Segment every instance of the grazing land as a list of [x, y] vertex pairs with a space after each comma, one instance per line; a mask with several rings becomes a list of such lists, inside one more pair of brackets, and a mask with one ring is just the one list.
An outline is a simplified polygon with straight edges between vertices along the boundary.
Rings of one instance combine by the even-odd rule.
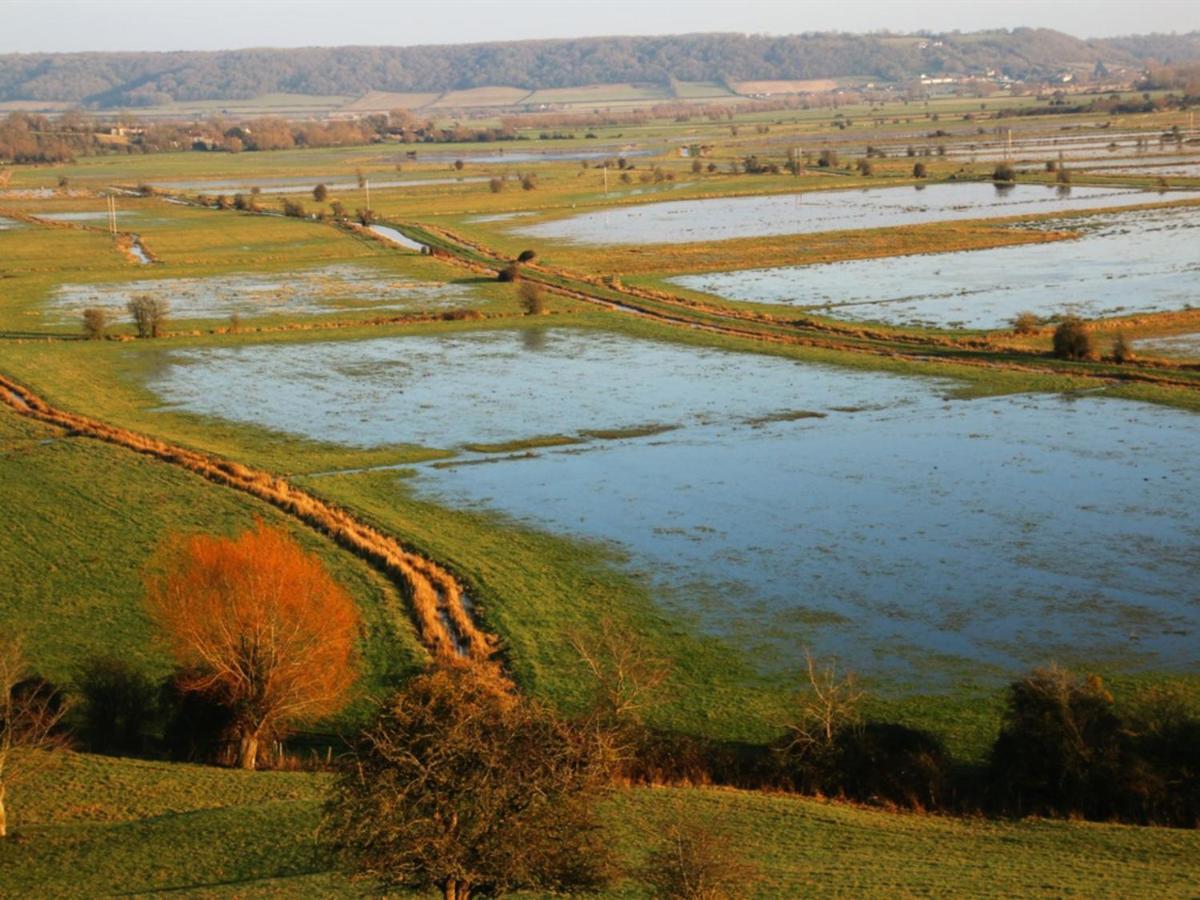
[[[592, 118], [582, 127], [520, 123], [512, 140], [85, 156], [63, 164], [7, 166], [0, 190], [0, 377], [0, 581], [0, 626], [23, 633], [33, 671], [71, 692], [87, 659], [115, 655], [152, 680], [171, 674], [173, 661], [146, 616], [144, 574], [174, 532], [233, 536], [259, 520], [285, 529], [324, 564], [361, 610], [363, 678], [345, 710], [300, 729], [290, 767], [322, 771], [241, 772], [181, 762], [73, 752], [11, 794], [16, 841], [0, 841], [0, 884], [69, 896], [171, 890], [199, 896], [354, 896], [371, 892], [332, 870], [315, 839], [331, 760], [389, 692], [438, 653], [404, 570], [346, 535], [374, 533], [447, 575], [465, 602], [439, 608], [449, 633], [486, 635], [460, 651], [493, 656], [520, 692], [564, 716], [582, 715], [596, 696], [579, 648], [632, 633], [668, 672], [643, 722], [651, 731], [758, 761], [774, 760], [805, 688], [808, 651], [859, 673], [863, 719], [932, 734], [956, 770], [987, 773], [1015, 679], [1051, 661], [1100, 678], [1115, 709], [1168, 692], [1190, 716], [1200, 704], [1194, 451], [1200, 427], [1200, 296], [1195, 290], [1200, 135], [1173, 105], [1117, 114], [1106, 90], [1065, 111], [1037, 95], [886, 100]], [[647, 833], [684, 819], [712, 823], [760, 872], [756, 895], [962, 894], [1189, 896], [1198, 876], [1196, 830], [1053, 819], [953, 817], [973, 800], [944, 801], [947, 815], [712, 786], [691, 775], [611, 792], [602, 805], [603, 832], [623, 864], [610, 896], [643, 896]], [[786, 81], [767, 72], [726, 84], [704, 72], [665, 84], [397, 84], [359, 94], [335, 85], [243, 102], [175, 97], [155, 110], [213, 103], [282, 114], [336, 102], [348, 111], [472, 109], [491, 128], [509, 107], [611, 107], [832, 89], [834, 79]], [[144, 336], [129, 311], [140, 299], [166, 310], [157, 337]], [[1057, 353], [1059, 325], [1077, 315], [1087, 352]], [[271, 486], [269, 498], [237, 487], [247, 466]], [[340, 531], [305, 513], [307, 502], [338, 510]], [[85, 310], [100, 311], [101, 329], [85, 333]]]

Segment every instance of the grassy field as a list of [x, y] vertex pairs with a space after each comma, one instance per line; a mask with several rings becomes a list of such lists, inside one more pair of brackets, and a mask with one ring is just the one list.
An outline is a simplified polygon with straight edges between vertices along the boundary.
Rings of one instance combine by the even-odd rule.
[[[1200, 410], [1197, 372], [1179, 368], [1176, 386], [1142, 383], [1102, 361], [1058, 368], [1043, 355], [1049, 337], [1018, 338], [985, 352], [938, 342], [950, 333], [886, 328], [870, 347], [784, 344], [676, 327], [548, 294], [546, 317], [524, 318], [513, 286], [319, 222], [181, 206], [158, 198], [119, 198], [122, 230], [138, 233], [157, 263], [137, 266], [91, 221], [85, 229], [24, 222], [0, 233], [0, 369], [66, 409], [291, 476], [303, 487], [350, 509], [451, 569], [464, 582], [521, 688], [566, 710], [580, 709], [589, 689], [570, 639], [595, 635], [605, 619], [627, 626], [675, 666], [653, 724], [722, 739], [768, 741], [789, 718], [800, 678], [796, 672], [763, 672], [735, 645], [703, 634], [686, 615], [667, 610], [613, 549], [536, 530], [492, 514], [449, 508], [417, 496], [402, 466], [432, 460], [455, 463], [456, 448], [401, 445], [352, 448], [166, 409], [146, 384], [174, 350], [460, 333], [479, 329], [565, 327], [868, 370], [953, 380], [955, 397], [1079, 390]], [[673, 817], [713, 819], [763, 868], [760, 895], [978, 895], [1188, 896], [1200, 877], [1196, 833], [1050, 822], [1010, 823], [903, 815], [784, 797], [682, 789], [619, 793], [608, 806], [613, 841], [632, 865], [657, 826]], [[190, 896], [355, 896], [358, 891], [316, 857], [314, 834], [325, 776], [290, 773], [248, 774], [188, 766], [68, 755], [62, 768], [12, 798], [16, 826], [27, 838], [0, 846], [0, 895], [180, 892]], [[83, 659], [114, 653], [159, 676], [169, 667], [142, 614], [140, 573], [165, 533], [178, 529], [231, 533], [258, 518], [288, 524], [275, 509], [161, 463], [36, 424], [0, 407], [0, 626], [27, 632], [36, 668], [55, 681], [69, 681]], [[476, 216], [521, 213], [531, 222], [621, 203], [911, 183], [912, 159], [895, 155], [907, 144], [976, 140], [982, 108], [1033, 102], [955, 98], [922, 104], [762, 111], [719, 122], [694, 120], [596, 126], [596, 139], [528, 140], [504, 145], [513, 151], [649, 147], [660, 155], [637, 158], [628, 184], [578, 161], [477, 163], [469, 151], [495, 152], [495, 145], [420, 145], [420, 157], [464, 155], [464, 176], [537, 174], [536, 190], [468, 182], [372, 190], [375, 210], [393, 222], [441, 225], [510, 257], [530, 245], [499, 222], [474, 222]], [[223, 315], [175, 319], [161, 341], [76, 341], [77, 322], [57, 319], [46, 303], [63, 284], [99, 290], [135, 280], [212, 279], [250, 274], [279, 278], [332, 266], [363, 267], [379, 282], [447, 284], [464, 289], [480, 319], [380, 322], [370, 304], [344, 290], [330, 312], [303, 315], [285, 308], [247, 317], [237, 334]], [[537, 244], [540, 263], [583, 276], [618, 275], [630, 285], [661, 289], [670, 274], [984, 247], [1070, 237], [979, 221], [691, 245], [602, 248]], [[67, 167], [20, 167], [11, 188], [52, 188], [61, 174], [80, 192], [146, 180], [310, 178], [436, 178], [450, 171], [446, 161], [409, 161], [403, 145], [238, 154], [187, 153], [86, 159]], [[939, 694], [873, 683], [869, 715], [935, 731], [959, 761], [979, 762], [996, 734], [1003, 706], [1002, 678], [979, 670]], [[424, 659], [394, 588], [363, 563], [301, 526], [290, 525], [358, 599], [365, 618], [366, 694], [397, 680]], [[733, 175], [727, 162], [753, 151], [778, 159], [800, 140], [806, 151], [836, 145], [848, 162], [876, 142], [890, 148], [874, 174]], [[690, 322], [711, 327], [729, 310], [758, 317], [738, 321], [767, 338], [793, 327], [765, 317], [780, 310], [675, 292], [714, 307], [688, 311]], [[0, 216], [103, 211], [101, 197], [60, 193], [49, 197], [0, 196]], [[1185, 313], [1107, 325], [1097, 334], [1108, 342], [1118, 327], [1136, 336], [1185, 330], [1196, 323]], [[529, 434], [515, 441], [466, 447], [488, 453], [529, 452], [582, 439], [581, 435]], [[680, 142], [709, 143], [720, 172], [699, 174], [666, 148]], [[1101, 117], [1032, 117], [1007, 120], [1023, 133], [1056, 135], [1065, 123], [1096, 125]], [[991, 167], [932, 156], [931, 178], [986, 177]], [[1119, 697], [1161, 676], [1110, 671], [1095, 661]], [[1165, 113], [1112, 122], [1153, 134], [1177, 120]], [[482, 88], [453, 102], [498, 103], [513, 96]], [[351, 188], [334, 197], [351, 209], [365, 205], [365, 193]], [[586, 88], [545, 102], [600, 102]], [[675, 180], [642, 183], [641, 176], [657, 164]], [[627, 880], [612, 895], [642, 896], [640, 886]], [[619, 103], [648, 99], [632, 85]], [[957, 137], [927, 137], [943, 126]], [[932, 338], [915, 353], [911, 338]], [[330, 209], [303, 197], [309, 211]]]
[[289, 528], [303, 544], [318, 553], [359, 604], [364, 617], [365, 687], [370, 692], [419, 666], [424, 657], [396, 588], [362, 562], [267, 505], [166, 464], [32, 422], [0, 406], [0, 484], [4, 484], [0, 526], [6, 537], [0, 544], [0, 618], [5, 628], [25, 636], [33, 668], [54, 681], [69, 684], [81, 662], [99, 655], [116, 655], [156, 677], [167, 674], [172, 664], [152, 632], [142, 604], [142, 574], [163, 541], [172, 534], [197, 532], [230, 534], [251, 527], [256, 519]]
[[[1037, 821], [1003, 822], [893, 813], [804, 799], [711, 789], [638, 789], [616, 792], [605, 805], [604, 818], [623, 870], [633, 873], [665, 825], [679, 820], [708, 823], [725, 835], [727, 847], [754, 865], [759, 879], [749, 896], [967, 896], [1192, 897], [1200, 870], [1200, 833], [1099, 824]], [[17, 839], [0, 843], [0, 895], [73, 897], [170, 892], [189, 897], [355, 897], [376, 893], [329, 870], [317, 847], [316, 833], [327, 776], [302, 773], [246, 773], [184, 765], [66, 754], [58, 767], [12, 795]], [[637, 898], [648, 895], [635, 876], [625, 874], [600, 896]]]

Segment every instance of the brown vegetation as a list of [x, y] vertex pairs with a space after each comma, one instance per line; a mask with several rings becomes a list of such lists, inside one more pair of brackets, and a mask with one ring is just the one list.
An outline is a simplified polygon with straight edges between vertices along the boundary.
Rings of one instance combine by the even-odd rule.
[[522, 888], [553, 892], [597, 887], [608, 879], [610, 851], [602, 841], [594, 807], [606, 781], [602, 757], [585, 735], [535, 703], [517, 696], [493, 668], [457, 663], [438, 667], [412, 680], [358, 738], [338, 777], [326, 808], [324, 837], [343, 865], [356, 874], [374, 879], [387, 888], [439, 889], [446, 900], [466, 900], [473, 896], [494, 896]]
[[321, 562], [303, 550], [285, 531], [260, 524], [234, 539], [200, 535], [170, 540], [158, 563], [160, 570], [147, 578], [147, 604], [152, 618], [166, 639], [184, 675], [179, 685], [184, 691], [206, 695], [230, 710], [239, 745], [238, 763], [241, 768], [255, 769], [260, 740], [280, 736], [289, 724], [335, 712], [343, 706], [357, 673], [358, 612], [352, 599], [330, 576]]

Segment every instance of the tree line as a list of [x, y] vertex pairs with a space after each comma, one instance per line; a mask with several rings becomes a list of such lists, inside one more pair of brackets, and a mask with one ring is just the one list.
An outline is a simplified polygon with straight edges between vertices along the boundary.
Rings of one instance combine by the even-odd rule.
[[927, 35], [812, 33], [784, 36], [709, 34], [545, 40], [446, 46], [255, 49], [207, 52], [36, 53], [0, 55], [0, 99], [68, 102], [106, 108], [150, 106], [177, 101], [250, 99], [275, 92], [317, 95], [356, 95], [370, 90], [433, 92], [505, 84], [533, 90], [601, 83], [802, 79], [859, 76], [900, 83], [931, 72], [968, 73], [994, 69], [1021, 81], [1052, 76], [1071, 63], [1139, 66], [1144, 62], [1174, 63], [1200, 58], [1200, 33], [1085, 41], [1052, 30], [1021, 28], [1013, 30]]

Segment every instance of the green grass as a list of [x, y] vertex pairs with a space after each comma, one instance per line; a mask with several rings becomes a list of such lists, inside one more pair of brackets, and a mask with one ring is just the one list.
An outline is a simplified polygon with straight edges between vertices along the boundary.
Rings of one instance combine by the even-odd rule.
[[357, 601], [364, 617], [365, 689], [371, 692], [413, 670], [424, 658], [402, 601], [393, 585], [362, 562], [267, 505], [241, 493], [215, 485], [181, 469], [105, 444], [71, 435], [23, 418], [0, 406], [0, 484], [4, 488], [0, 510], [0, 581], [0, 621], [5, 629], [24, 635], [33, 668], [55, 682], [69, 683], [81, 662], [96, 655], [116, 655], [155, 676], [166, 675], [172, 662], [157, 642], [143, 608], [142, 572], [165, 538], [176, 532], [235, 533], [251, 526], [256, 518], [288, 528], [307, 547], [318, 554]]
[[[809, 799], [714, 789], [677, 788], [618, 791], [603, 806], [605, 826], [623, 870], [634, 872], [667, 823], [683, 820], [719, 829], [730, 852], [751, 862], [760, 877], [752, 896], [969, 896], [1192, 897], [1200, 874], [1200, 832], [1072, 822], [982, 820], [895, 813]], [[249, 773], [187, 765], [64, 754], [58, 766], [12, 792], [10, 801], [16, 838], [0, 842], [0, 896], [78, 897], [172, 892], [191, 897], [353, 897], [377, 895], [367, 886], [330, 871], [315, 838], [328, 776], [304, 773]], [[625, 875], [599, 896], [642, 898], [647, 894], [634, 876]]]

